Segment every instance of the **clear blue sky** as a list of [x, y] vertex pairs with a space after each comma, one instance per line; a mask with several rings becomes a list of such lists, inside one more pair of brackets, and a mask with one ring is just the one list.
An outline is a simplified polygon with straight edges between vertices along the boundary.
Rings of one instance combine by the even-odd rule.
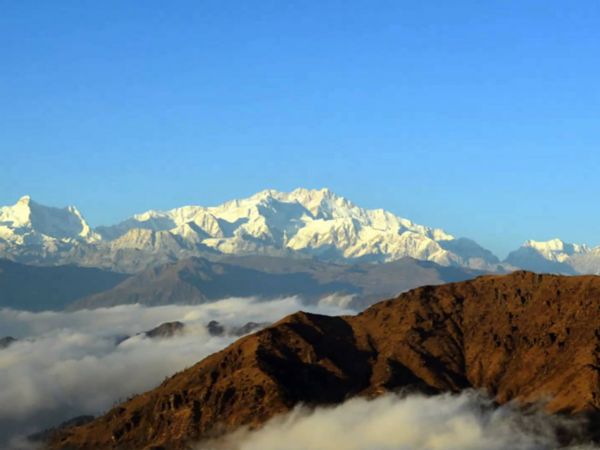
[[441, 227], [457, 235], [471, 237], [502, 255], [528, 238], [555, 238], [600, 245], [600, 1], [578, 1], [268, 1], [14, 1], [0, 0], [0, 204], [11, 204], [24, 193], [47, 205], [76, 204], [93, 225], [110, 223], [149, 208], [165, 209], [186, 204], [215, 204], [266, 188], [328, 187], [366, 207], [382, 207], [423, 224]]

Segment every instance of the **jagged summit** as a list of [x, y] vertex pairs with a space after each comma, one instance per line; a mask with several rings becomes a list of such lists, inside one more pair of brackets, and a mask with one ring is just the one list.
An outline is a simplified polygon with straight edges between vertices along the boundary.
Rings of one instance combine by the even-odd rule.
[[554, 258], [560, 260], [572, 255], [586, 252], [590, 249], [585, 245], [567, 243], [558, 238], [556, 238], [546, 241], [541, 241], [529, 240], [524, 243], [522, 247], [531, 247], [542, 253], [550, 258]]
[[[451, 251], [446, 243], [456, 238], [443, 230], [420, 225], [381, 209], [373, 210], [363, 209], [328, 189], [311, 189], [299, 188], [288, 193], [270, 189], [261, 191], [247, 198], [231, 200], [220, 205], [209, 207], [190, 205], [166, 211], [148, 211], [134, 216], [114, 226], [98, 228], [98, 232], [107, 240], [119, 240], [124, 246], [134, 230], [150, 230], [156, 241], [163, 241], [167, 232], [185, 251], [193, 252], [201, 248], [219, 253], [240, 255], [257, 254], [280, 256], [296, 255], [343, 262], [350, 261], [385, 262], [408, 256], [441, 264], [485, 268], [495, 265], [499, 262], [490, 252], [480, 251], [476, 256], [460, 254], [460, 245]], [[161, 251], [154, 245], [151, 251]]]
[[117, 224], [91, 229], [76, 207], [56, 208], [39, 205], [26, 194], [13, 205], [0, 208], [0, 256], [21, 262], [43, 264], [73, 264], [106, 268], [127, 272], [137, 272], [149, 267], [179, 259], [196, 256], [227, 255], [261, 255], [312, 258], [338, 262], [389, 262], [405, 257], [434, 262], [444, 266], [456, 266], [493, 271], [520, 268], [540, 272], [572, 274], [600, 274], [600, 247], [569, 243], [557, 238], [546, 241], [528, 240], [501, 263], [495, 255], [469, 238], [458, 238], [442, 229], [421, 225], [382, 209], [364, 209], [327, 188], [316, 189], [298, 188], [289, 192], [267, 189], [245, 198], [231, 200], [216, 206], [188, 205], [164, 211], [150, 210], [135, 215]]
[[32, 200], [30, 195], [22, 196], [13, 206], [0, 207], [0, 253], [4, 254], [9, 253], [13, 250], [26, 249], [32, 251], [53, 252], [59, 247], [80, 242], [91, 243], [99, 240], [100, 236], [92, 230], [78, 210], [73, 206], [59, 208], [44, 206]]
[[595, 274], [600, 273], [600, 247], [591, 248], [586, 245], [569, 243], [557, 238], [546, 241], [528, 240], [518, 249], [510, 253], [505, 262], [517, 267], [538, 272], [544, 272], [570, 274], [582, 273]]
[[[447, 266], [462, 266], [480, 269], [495, 268], [499, 261], [492, 254], [471, 241], [469, 249], [444, 230], [420, 225], [381, 209], [371, 210], [364, 209], [326, 188], [314, 189], [299, 188], [289, 192], [267, 189], [246, 198], [232, 200], [216, 206], [189, 205], [165, 211], [150, 210], [136, 215], [116, 225], [100, 227], [92, 231], [76, 208], [55, 209], [41, 206], [24, 197], [16, 206], [6, 208], [2, 225], [6, 228], [0, 239], [15, 234], [17, 229], [37, 230], [38, 240], [46, 242], [42, 252], [33, 250], [28, 242], [12, 239], [12, 246], [0, 246], [0, 256], [36, 262], [67, 262], [105, 267], [132, 272], [156, 264], [186, 257], [211, 254], [292, 256], [311, 257], [333, 261], [385, 262], [407, 257], [434, 262]], [[34, 215], [41, 220], [31, 220]]]
[[0, 219], [0, 256], [24, 262], [47, 263], [70, 263], [134, 272], [158, 264], [193, 256], [228, 255], [260, 255], [305, 257], [338, 262], [387, 262], [407, 257], [433, 262], [446, 266], [458, 266], [495, 271], [499, 262], [495, 256], [471, 240], [459, 239], [441, 229], [420, 225], [382, 209], [364, 209], [326, 188], [318, 189], [299, 188], [289, 192], [267, 189], [246, 198], [232, 200], [216, 206], [189, 205], [165, 211], [151, 210], [137, 214], [115, 225], [99, 227], [93, 231], [76, 208], [51, 208], [39, 205], [25, 196], [16, 205], [2, 208]]
[[17, 204], [29, 204], [29, 203], [31, 200], [31, 196], [29, 195], [24, 195], [18, 200]]

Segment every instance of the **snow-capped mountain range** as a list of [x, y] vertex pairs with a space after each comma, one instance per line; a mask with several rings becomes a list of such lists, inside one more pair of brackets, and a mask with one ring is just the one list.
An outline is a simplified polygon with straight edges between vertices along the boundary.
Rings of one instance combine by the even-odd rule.
[[22, 198], [14, 205], [0, 208], [0, 256], [26, 263], [51, 264], [75, 263], [80, 265], [106, 267], [127, 271], [136, 271], [158, 263], [194, 256], [243, 255], [255, 254], [315, 258], [340, 262], [385, 262], [407, 257], [430, 261], [446, 266], [459, 266], [487, 269], [493, 268], [500, 262], [493, 254], [468, 239], [458, 239], [442, 230], [419, 225], [383, 210], [365, 210], [326, 189], [317, 190], [297, 189], [288, 193], [267, 189], [245, 199], [231, 201], [215, 207], [187, 206], [166, 211], [149, 211], [134, 216], [118, 224], [92, 229], [75, 207], [60, 209], [40, 205], [27, 196]]
[[583, 271], [595, 273], [600, 264], [600, 251], [555, 240], [544, 243], [529, 241], [510, 255], [505, 264], [501, 264], [497, 257], [470, 239], [456, 238], [443, 230], [419, 225], [381, 209], [367, 210], [328, 190], [297, 189], [288, 193], [271, 190], [265, 190], [245, 199], [230, 201], [216, 207], [186, 206], [166, 211], [146, 211], [115, 225], [91, 228], [76, 207], [56, 208], [40, 205], [27, 196], [23, 197], [14, 205], [0, 208], [0, 256], [21, 262], [39, 264], [74, 264], [134, 272], [159, 264], [192, 256], [218, 257], [224, 255], [265, 255], [314, 258], [338, 262], [385, 262], [407, 257], [433, 262], [445, 266], [457, 266], [493, 271], [508, 269], [512, 266], [537, 270], [572, 273]]
[[537, 272], [545, 272], [571, 274], [600, 274], [600, 246], [591, 248], [586, 245], [573, 244], [564, 242], [559, 239], [554, 239], [542, 242], [531, 240], [527, 241], [518, 249], [510, 253], [506, 259], [505, 262], [513, 266]]

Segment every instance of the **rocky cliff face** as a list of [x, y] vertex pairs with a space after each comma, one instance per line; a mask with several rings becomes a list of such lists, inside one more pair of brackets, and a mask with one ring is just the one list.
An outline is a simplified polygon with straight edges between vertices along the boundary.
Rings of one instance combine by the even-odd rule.
[[289, 316], [272, 326], [246, 337], [167, 380], [155, 389], [118, 406], [91, 423], [56, 433], [51, 443], [52, 449], [185, 449], [191, 442], [225, 433], [243, 425], [257, 427], [276, 414], [288, 411], [299, 403], [311, 405], [334, 404], [353, 396], [374, 396], [401, 389], [416, 389], [427, 392], [456, 391], [469, 387], [484, 388], [501, 403], [514, 399], [524, 404], [544, 402], [548, 412], [581, 413], [597, 411], [600, 406], [599, 352], [600, 338], [600, 277], [564, 277], [517, 272], [506, 276], [484, 276], [471, 281], [416, 289], [391, 300], [378, 303], [357, 316], [331, 317], [299, 313]]

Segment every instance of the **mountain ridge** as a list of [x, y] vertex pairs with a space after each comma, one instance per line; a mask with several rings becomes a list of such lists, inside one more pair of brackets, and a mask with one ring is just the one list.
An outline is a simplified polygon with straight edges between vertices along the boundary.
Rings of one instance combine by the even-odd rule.
[[231, 200], [216, 206], [188, 205], [164, 211], [150, 210], [135, 215], [114, 225], [102, 226], [92, 229], [76, 207], [58, 208], [42, 206], [25, 195], [14, 205], [0, 208], [0, 257], [31, 264], [52, 265], [73, 264], [130, 273], [139, 272], [147, 268], [191, 257], [221, 258], [230, 255], [256, 255], [313, 258], [335, 263], [381, 263], [409, 257], [448, 266], [457, 266], [492, 272], [501, 272], [518, 268], [540, 272], [571, 274], [600, 274], [600, 248], [567, 243], [559, 239], [544, 241], [528, 240], [502, 262], [491, 252], [468, 238], [457, 238], [441, 229], [420, 225], [382, 209], [364, 209], [327, 189], [311, 189], [299, 188], [289, 192], [266, 189], [246, 198]]
[[333, 295], [347, 306], [359, 310], [377, 301], [425, 284], [439, 284], [470, 279], [483, 272], [457, 267], [443, 267], [435, 263], [407, 258], [380, 264], [334, 264], [315, 260], [257, 256], [231, 256], [218, 261], [211, 261], [203, 258], [193, 257], [146, 270], [130, 277], [108, 290], [78, 300], [69, 306], [69, 310], [107, 307], [129, 303], [139, 303], [149, 306], [169, 304], [197, 304], [230, 297], [256, 297], [264, 299], [298, 296], [307, 303], [316, 303]]
[[568, 275], [583, 274], [592, 274], [596, 275], [600, 274], [600, 247], [590, 247], [584, 244], [578, 244], [568, 243], [557, 238], [546, 241], [541, 241], [529, 240], [523, 243], [520, 248], [510, 253], [505, 260], [506, 263], [524, 269], [539, 272], [559, 273]]
[[600, 406], [599, 344], [600, 314], [600, 276], [567, 277], [518, 271], [505, 276], [487, 275], [464, 282], [422, 287], [377, 304], [354, 316], [331, 317], [301, 312], [288, 316], [275, 324], [240, 340], [166, 380], [158, 387], [117, 406], [88, 424], [56, 432], [50, 444], [51, 449], [83, 450], [137, 448], [172, 450], [188, 449], [193, 442], [217, 437], [241, 427], [259, 427], [275, 415], [288, 412], [300, 403], [309, 406], [338, 404], [354, 396], [371, 398], [390, 392], [412, 389], [429, 393], [458, 392], [466, 388], [484, 389], [500, 404], [514, 400], [523, 406], [543, 404], [547, 412], [590, 418], [590, 431], [596, 431]]
[[[387, 262], [406, 257], [435, 262], [445, 266], [458, 266], [486, 270], [496, 270], [500, 262], [493, 254], [472, 241], [464, 239], [460, 241], [443, 230], [419, 225], [382, 209], [366, 210], [327, 189], [313, 190], [300, 188], [287, 193], [274, 190], [265, 190], [244, 199], [232, 200], [214, 207], [186, 206], [165, 211], [150, 210], [133, 216], [115, 225], [98, 227], [93, 231], [74, 206], [63, 209], [43, 207], [25, 197], [11, 207], [3, 207], [0, 214], [0, 255], [19, 261], [46, 264], [75, 263], [81, 265], [107, 268], [125, 272], [134, 272], [159, 264], [193, 256], [252, 255], [311, 257], [334, 262]], [[28, 207], [32, 210], [43, 210], [48, 224], [60, 222], [60, 217], [79, 226], [79, 233], [50, 233], [47, 226], [36, 226], [35, 221], [26, 221]], [[35, 237], [37, 245], [28, 245]], [[21, 221], [10, 220], [16, 216], [21, 217]]]

